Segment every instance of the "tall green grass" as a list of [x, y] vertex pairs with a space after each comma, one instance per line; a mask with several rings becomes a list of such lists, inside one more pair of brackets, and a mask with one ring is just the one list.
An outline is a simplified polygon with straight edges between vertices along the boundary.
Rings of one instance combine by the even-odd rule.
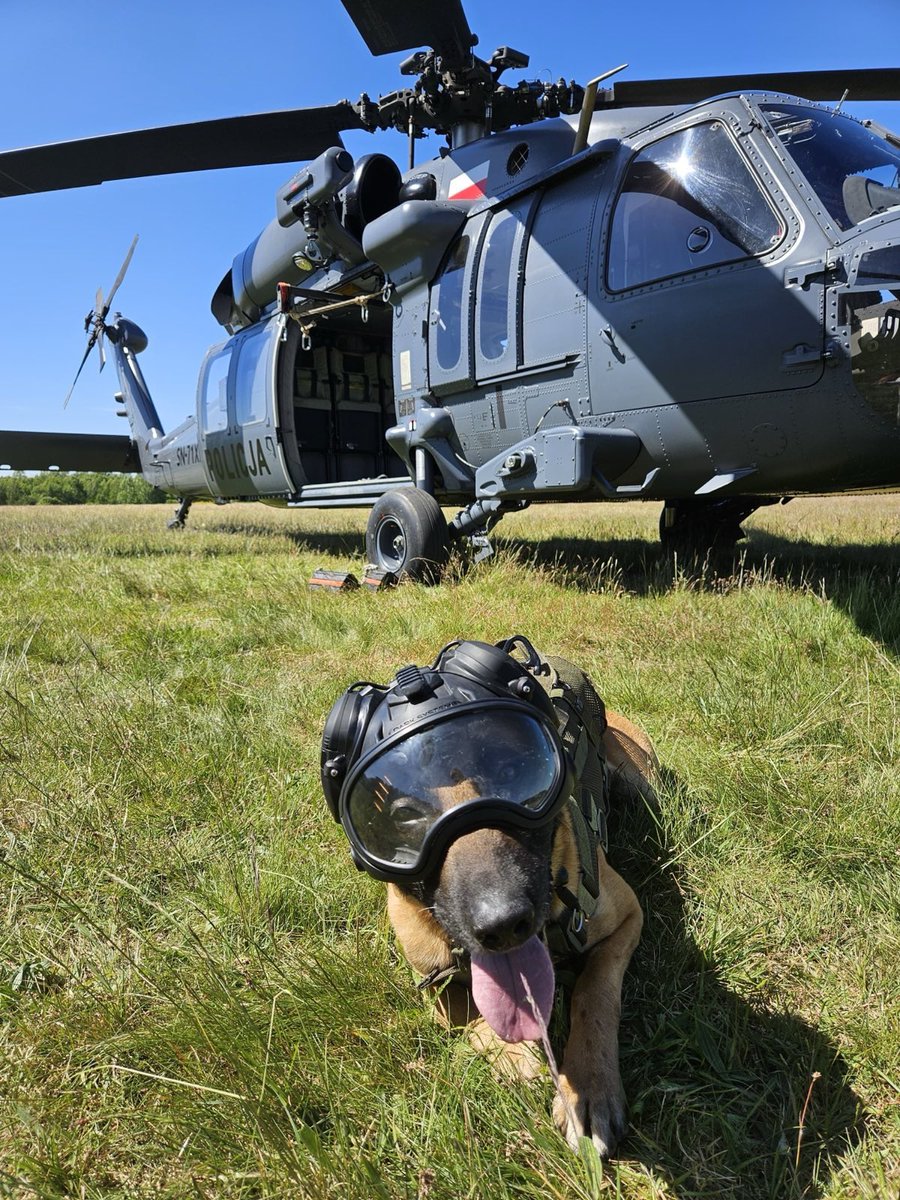
[[[183, 534], [164, 530], [158, 508], [0, 509], [0, 1196], [21, 1197], [575, 1197], [894, 1198], [900, 1188], [900, 781], [900, 501], [800, 501], [755, 516], [748, 545], [733, 557], [679, 563], [655, 545], [656, 512], [639, 505], [537, 509], [503, 522], [496, 558], [467, 573], [458, 563], [442, 586], [332, 595], [307, 590], [315, 567], [362, 568], [362, 515], [289, 514], [250, 506], [196, 507]], [[550, 1080], [519, 1090], [498, 1083], [466, 1044], [440, 1031], [391, 941], [380, 885], [355, 871], [318, 790], [318, 744], [324, 717], [337, 694], [355, 678], [387, 679], [404, 662], [426, 660], [455, 636], [495, 639], [515, 631], [585, 666], [608, 701], [650, 731], [665, 769], [658, 806], [615, 814], [613, 861], [639, 892], [648, 920], [626, 984], [622, 1058], [633, 1126], [616, 1164], [571, 1155], [549, 1122]]]

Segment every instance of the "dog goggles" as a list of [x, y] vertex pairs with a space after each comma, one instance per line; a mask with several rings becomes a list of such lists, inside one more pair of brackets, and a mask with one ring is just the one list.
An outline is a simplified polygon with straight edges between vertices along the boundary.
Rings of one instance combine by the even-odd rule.
[[340, 800], [341, 820], [359, 866], [381, 880], [409, 883], [426, 877], [436, 866], [451, 841], [476, 827], [513, 825], [520, 828], [539, 827], [554, 818], [568, 795], [569, 769], [556, 732], [540, 714], [527, 711], [523, 705], [494, 700], [451, 711], [405, 735], [388, 739], [362, 757], [345, 781]]

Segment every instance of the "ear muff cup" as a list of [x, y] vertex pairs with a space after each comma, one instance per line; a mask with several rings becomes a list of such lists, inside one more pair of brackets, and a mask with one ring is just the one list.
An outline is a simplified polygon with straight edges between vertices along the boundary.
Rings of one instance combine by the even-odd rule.
[[330, 811], [335, 821], [340, 821], [339, 798], [348, 765], [355, 757], [354, 753], [364, 734], [375, 708], [380, 704], [384, 694], [382, 690], [370, 684], [361, 684], [345, 692], [334, 704], [326, 721], [322, 737], [320, 763], [322, 788]]

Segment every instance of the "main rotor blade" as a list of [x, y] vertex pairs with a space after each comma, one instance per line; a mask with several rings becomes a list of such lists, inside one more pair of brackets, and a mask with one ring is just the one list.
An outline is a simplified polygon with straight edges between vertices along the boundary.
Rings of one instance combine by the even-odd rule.
[[874, 68], [870, 69], [827, 70], [767, 73], [616, 82], [612, 87], [599, 93], [597, 109], [640, 106], [694, 103], [719, 94], [731, 92], [771, 91], [784, 93], [815, 101], [837, 101], [848, 91], [848, 101], [900, 100], [900, 68]]
[[469, 52], [474, 40], [460, 0], [341, 0], [344, 6], [370, 51], [376, 56], [427, 46], [453, 59], [461, 59]]
[[331, 146], [342, 146], [340, 131], [362, 127], [361, 120], [348, 100], [329, 106], [271, 112], [119, 133], [0, 152], [0, 197], [100, 184], [104, 181], [260, 164], [311, 160]]
[[0, 465], [16, 470], [45, 470], [53, 468], [63, 470], [135, 473], [141, 471], [134, 445], [128, 435], [107, 435], [6, 431], [0, 431]]

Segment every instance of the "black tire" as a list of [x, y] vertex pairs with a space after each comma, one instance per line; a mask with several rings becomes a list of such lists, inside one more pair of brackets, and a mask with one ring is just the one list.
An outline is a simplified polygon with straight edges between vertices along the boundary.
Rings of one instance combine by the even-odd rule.
[[439, 505], [430, 494], [411, 486], [384, 493], [374, 505], [367, 524], [366, 537], [366, 550], [368, 561], [379, 568], [413, 580], [429, 583], [437, 582], [447, 561], [449, 546], [447, 525]]

